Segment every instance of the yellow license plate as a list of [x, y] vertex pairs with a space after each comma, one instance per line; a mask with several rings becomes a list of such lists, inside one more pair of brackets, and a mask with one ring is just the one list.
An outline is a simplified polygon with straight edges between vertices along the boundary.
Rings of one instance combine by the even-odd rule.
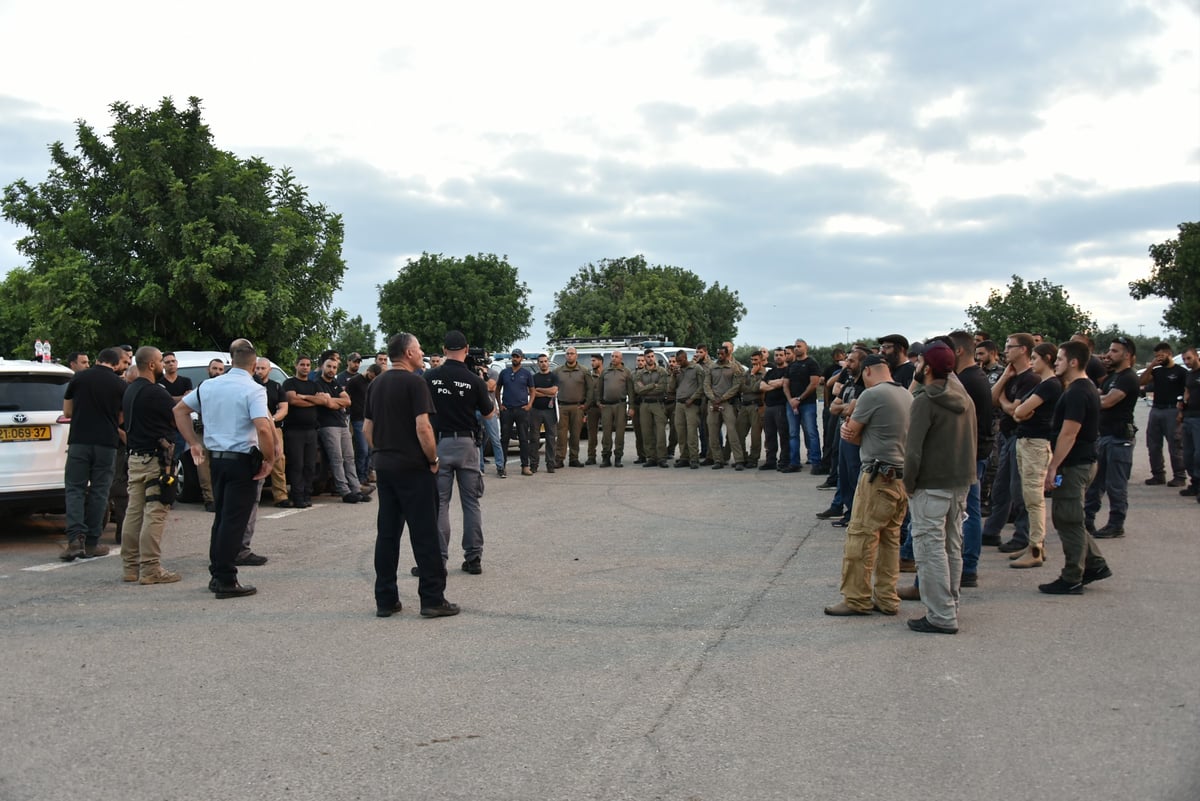
[[0, 426], [0, 442], [14, 442], [47, 441], [51, 439], [51, 428], [47, 425], [35, 425], [31, 426]]

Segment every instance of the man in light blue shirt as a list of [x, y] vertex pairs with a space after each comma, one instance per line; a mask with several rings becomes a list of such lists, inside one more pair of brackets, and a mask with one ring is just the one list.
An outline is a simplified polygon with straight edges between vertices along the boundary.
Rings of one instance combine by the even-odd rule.
[[[231, 345], [232, 368], [223, 375], [207, 380], [196, 390], [180, 400], [174, 411], [177, 426], [187, 442], [197, 465], [210, 458], [215, 512], [210, 538], [210, 589], [219, 599], [245, 596], [256, 593], [254, 586], [238, 584], [236, 561], [251, 512], [258, 501], [258, 481], [270, 473], [273, 463], [282, 456], [276, 443], [264, 387], [253, 380], [252, 373], [257, 356], [255, 348], [247, 339], [237, 339]], [[208, 452], [206, 457], [189, 415], [193, 411], [201, 413], [204, 420], [203, 445]]]

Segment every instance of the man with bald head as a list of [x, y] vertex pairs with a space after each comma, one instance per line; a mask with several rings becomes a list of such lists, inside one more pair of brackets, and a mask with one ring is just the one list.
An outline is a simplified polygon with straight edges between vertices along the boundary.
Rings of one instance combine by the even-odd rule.
[[163, 355], [156, 347], [144, 346], [137, 350], [134, 357], [137, 377], [125, 392], [123, 400], [123, 422], [128, 448], [128, 498], [122, 542], [123, 581], [150, 585], [178, 582], [180, 575], [161, 566], [161, 544], [168, 512], [173, 502], [173, 493], [169, 487], [164, 487], [160, 478], [172, 466], [176, 430], [173, 412], [174, 402], [167, 389], [156, 382], [163, 373]]

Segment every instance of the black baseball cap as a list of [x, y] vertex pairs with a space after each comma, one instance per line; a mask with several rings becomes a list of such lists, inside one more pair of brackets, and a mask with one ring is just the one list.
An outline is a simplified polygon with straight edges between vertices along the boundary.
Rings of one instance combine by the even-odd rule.
[[468, 345], [465, 335], [460, 330], [451, 330], [445, 335], [444, 344], [445, 349], [449, 351], [456, 351], [465, 349]]

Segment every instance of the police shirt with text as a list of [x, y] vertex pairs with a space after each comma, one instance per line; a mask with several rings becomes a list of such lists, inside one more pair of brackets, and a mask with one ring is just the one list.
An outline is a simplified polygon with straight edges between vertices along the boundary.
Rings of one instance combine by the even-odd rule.
[[477, 430], [476, 411], [485, 416], [491, 413], [494, 407], [486, 382], [477, 374], [467, 368], [463, 362], [447, 358], [440, 367], [425, 372], [424, 377], [429, 389], [437, 413], [433, 421], [435, 432], [473, 432]]

